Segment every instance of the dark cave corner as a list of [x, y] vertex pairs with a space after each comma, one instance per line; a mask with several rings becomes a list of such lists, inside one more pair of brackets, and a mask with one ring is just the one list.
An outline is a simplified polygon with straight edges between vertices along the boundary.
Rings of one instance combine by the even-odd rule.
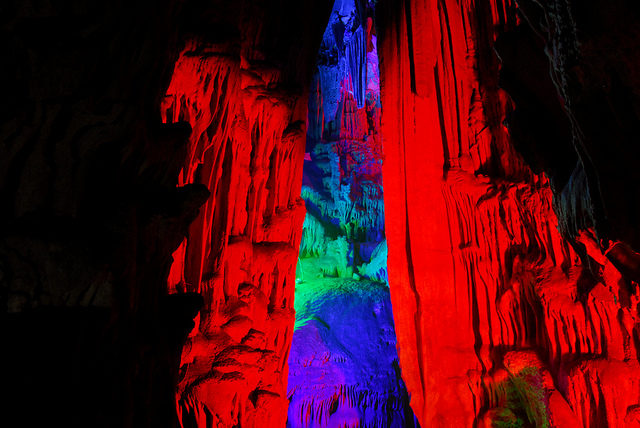
[[2, 291], [3, 377], [12, 390], [5, 401], [7, 420], [11, 426], [41, 426], [49, 423], [64, 426], [176, 426], [174, 395], [181, 349], [203, 300], [197, 295], [168, 296], [165, 288], [172, 255], [209, 192], [199, 185], [176, 188], [178, 169], [186, 155], [185, 147], [192, 129], [187, 125], [161, 125], [157, 111], [179, 50], [178, 7], [171, 2], [141, 2], [127, 5], [102, 2], [83, 4], [24, 2], [5, 2], [0, 9], [4, 62], [1, 81], [8, 83], [0, 127], [2, 138], [0, 193], [3, 203], [0, 237], [0, 286]]

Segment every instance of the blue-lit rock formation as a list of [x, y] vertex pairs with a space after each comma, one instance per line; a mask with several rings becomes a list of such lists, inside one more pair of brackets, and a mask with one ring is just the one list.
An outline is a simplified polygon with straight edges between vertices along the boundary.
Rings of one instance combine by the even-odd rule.
[[378, 282], [335, 278], [324, 278], [296, 284], [296, 324], [289, 361], [289, 377], [288, 394], [290, 402], [287, 427], [292, 428], [377, 427], [414, 427], [414, 420], [405, 387], [401, 379], [395, 344], [396, 343], [389, 291], [386, 285]]
[[296, 323], [289, 359], [288, 397], [290, 401], [287, 426], [291, 428], [382, 427], [415, 427], [407, 392], [400, 375], [389, 289], [387, 283], [387, 248], [384, 230], [384, 209], [382, 195], [382, 140], [380, 132], [380, 92], [373, 5], [364, 0], [337, 0], [324, 36], [310, 95], [308, 129], [302, 193], [307, 209], [301, 243], [295, 294]]
[[366, 0], [338, 0], [335, 4], [319, 52], [317, 70], [314, 76], [310, 98], [307, 140], [302, 196], [306, 203], [308, 213], [304, 228], [300, 255], [302, 264], [307, 265], [314, 275], [347, 277], [362, 276], [375, 280], [386, 281], [386, 269], [370, 269], [371, 257], [384, 251], [384, 208], [382, 198], [382, 141], [380, 131], [380, 92], [375, 30], [373, 23], [374, 6]]

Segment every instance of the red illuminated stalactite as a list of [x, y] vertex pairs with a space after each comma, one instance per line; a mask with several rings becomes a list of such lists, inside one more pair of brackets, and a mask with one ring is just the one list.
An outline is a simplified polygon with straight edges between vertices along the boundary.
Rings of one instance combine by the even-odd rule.
[[[294, 320], [293, 305], [297, 256], [305, 210], [300, 194], [305, 143], [306, 97], [304, 92], [291, 92], [291, 77], [257, 53], [261, 44], [247, 36], [241, 45], [239, 56], [236, 45], [220, 46], [197, 41], [188, 42], [178, 61], [162, 107], [165, 122], [187, 121], [193, 128], [186, 161], [180, 175], [181, 184], [197, 182], [206, 185], [211, 195], [192, 224], [186, 239], [175, 252], [168, 285], [170, 292], [197, 292], [203, 295], [205, 304], [183, 351], [181, 369], [182, 375], [177, 394], [178, 411], [183, 425], [279, 427], [285, 425], [287, 410], [286, 389], [287, 370], [286, 366]], [[259, 38], [264, 36], [259, 21], [248, 32]]]
[[[583, 266], [579, 257], [559, 234], [549, 181], [543, 176], [534, 175], [515, 152], [502, 121], [512, 107], [509, 98], [497, 86], [498, 63], [490, 48], [499, 31], [517, 24], [512, 2], [492, 1], [486, 4], [446, 1], [380, 2], [378, 11], [382, 85], [386, 224], [389, 250], [388, 266], [401, 365], [413, 408], [422, 426], [468, 426], [489, 423], [496, 413], [482, 411], [505, 405], [497, 391], [528, 364], [541, 372], [547, 416], [556, 426], [622, 426], [636, 417], [635, 406], [640, 399], [637, 384], [622, 373], [639, 373], [635, 345], [631, 338], [638, 325], [635, 294], [622, 303], [626, 285], [612, 261], [596, 254], [590, 260], [599, 260], [601, 275], [592, 276], [593, 266]], [[512, 374], [502, 373], [505, 366]]]

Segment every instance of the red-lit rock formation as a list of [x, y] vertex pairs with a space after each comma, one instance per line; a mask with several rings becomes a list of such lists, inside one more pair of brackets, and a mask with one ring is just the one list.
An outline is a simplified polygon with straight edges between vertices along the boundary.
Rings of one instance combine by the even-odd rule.
[[212, 193], [174, 256], [169, 282], [170, 292], [197, 292], [204, 296], [205, 304], [183, 351], [177, 396], [179, 417], [183, 426], [214, 427], [283, 427], [286, 421], [288, 401], [286, 397], [287, 361], [293, 331], [294, 315], [293, 306], [297, 257], [305, 211], [300, 195], [305, 147], [308, 88], [313, 62], [321, 37], [323, 20], [330, 8], [291, 1], [263, 4], [247, 1], [217, 9], [216, 14], [202, 20], [216, 32], [215, 37], [194, 38], [187, 43], [178, 60], [161, 110], [166, 123], [188, 121], [193, 129], [187, 150], [187, 160], [180, 171], [180, 184], [201, 183]]
[[[621, 208], [624, 192], [611, 186], [624, 175], [637, 185], [634, 172], [614, 173], [613, 150], [602, 158], [607, 143], [602, 137], [618, 118], [624, 130], [636, 122], [630, 75], [623, 75], [621, 92], [584, 98], [584, 88], [597, 95], [594, 82], [603, 80], [615, 87], [616, 80], [597, 73], [606, 71], [601, 58], [588, 67], [573, 68], [568, 58], [589, 61], [612, 41], [593, 29], [597, 8], [548, 1], [544, 10], [530, 11], [529, 19], [551, 34], [548, 41], [516, 24], [529, 25], [516, 17], [516, 5], [511, 1], [461, 2], [448, 1], [380, 2], [378, 10], [383, 112], [385, 209], [389, 252], [388, 267], [402, 372], [422, 427], [468, 426], [522, 418], [526, 424], [548, 419], [553, 426], [636, 426], [640, 401], [638, 354], [638, 287], [633, 283], [637, 257], [630, 247], [620, 244], [604, 251], [588, 227], [611, 231], [610, 237], [635, 242], [634, 190]], [[491, 49], [497, 36], [507, 30], [500, 49], [505, 61], [504, 82], [512, 86], [518, 120], [514, 132], [529, 139], [515, 142], [536, 173], [532, 172], [515, 150], [503, 121], [514, 110], [507, 94], [498, 88], [499, 62]], [[591, 43], [578, 53], [572, 9], [578, 8]], [[580, 194], [585, 180], [593, 188], [615, 192], [597, 196]], [[559, 209], [566, 240], [561, 237], [552, 204], [552, 187]], [[562, 91], [555, 90], [543, 48], [549, 42], [555, 83]], [[529, 391], [524, 403], [513, 401], [513, 388]], [[571, 142], [571, 133], [589, 142], [577, 146], [577, 157]], [[578, 167], [588, 172], [571, 176], [578, 159], [592, 159]], [[610, 112], [601, 123], [596, 111]], [[616, 216], [602, 216], [602, 212], [616, 211]], [[636, 40], [635, 32], [626, 28], [630, 37]], [[613, 223], [622, 217], [627, 223]], [[536, 114], [537, 122], [526, 114]]]

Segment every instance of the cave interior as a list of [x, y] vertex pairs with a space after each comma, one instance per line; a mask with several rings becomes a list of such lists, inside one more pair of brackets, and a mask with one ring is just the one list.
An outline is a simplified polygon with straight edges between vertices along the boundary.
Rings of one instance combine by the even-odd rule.
[[0, 108], [0, 290], [5, 422], [9, 426], [239, 428], [640, 427], [640, 144], [640, 3], [630, 0], [234, 0], [154, 0], [125, 1], [7, 0], [0, 4], [3, 98]]

